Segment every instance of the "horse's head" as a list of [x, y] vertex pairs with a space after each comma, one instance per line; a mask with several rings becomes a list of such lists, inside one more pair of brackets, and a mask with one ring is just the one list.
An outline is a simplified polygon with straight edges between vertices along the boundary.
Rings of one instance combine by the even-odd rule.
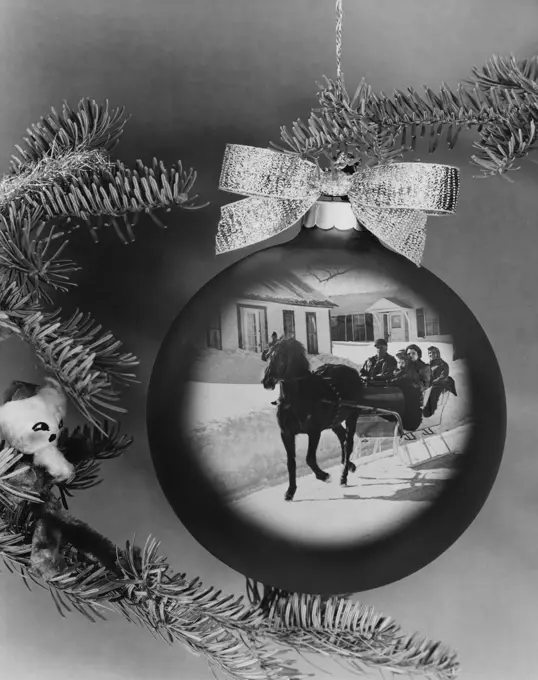
[[279, 338], [269, 349], [266, 356], [267, 364], [262, 381], [262, 383], [265, 389], [274, 389], [279, 381], [295, 379], [302, 376], [309, 372], [309, 363], [306, 355], [304, 346], [298, 341], [292, 338], [288, 339], [284, 338]]

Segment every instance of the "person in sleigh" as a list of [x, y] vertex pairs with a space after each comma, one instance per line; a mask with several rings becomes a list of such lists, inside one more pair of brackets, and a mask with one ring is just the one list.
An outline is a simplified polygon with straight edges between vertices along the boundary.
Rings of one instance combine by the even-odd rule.
[[426, 404], [423, 410], [423, 414], [425, 418], [431, 417], [437, 409], [441, 395], [446, 392], [451, 392], [454, 396], [458, 396], [454, 380], [450, 375], [450, 371], [448, 363], [441, 358], [439, 347], [431, 346], [428, 349], [430, 373], [430, 382], [431, 390]]

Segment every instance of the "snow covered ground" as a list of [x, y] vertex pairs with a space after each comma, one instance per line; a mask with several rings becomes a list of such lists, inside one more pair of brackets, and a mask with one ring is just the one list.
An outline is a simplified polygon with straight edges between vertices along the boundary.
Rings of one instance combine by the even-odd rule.
[[270, 402], [277, 400], [279, 393], [278, 389], [273, 391], [264, 389], [261, 384], [241, 384], [192, 382], [187, 386], [189, 397], [189, 408], [188, 421], [195, 427], [207, 425], [215, 421], [219, 421], [255, 413], [268, 408], [274, 409]]
[[423, 460], [422, 464], [414, 469], [407, 466], [400, 456], [373, 457], [361, 461], [355, 473], [349, 475], [348, 487], [339, 487], [340, 465], [326, 470], [332, 475], [328, 484], [317, 480], [313, 474], [300, 478], [294, 502], [283, 501], [287, 483], [260, 490], [232, 504], [234, 509], [267, 529], [285, 537], [306, 543], [332, 545], [364, 540], [395, 530], [421, 513], [435, 500], [445, 481], [453, 475], [462, 444], [467, 438], [467, 425], [444, 434], [445, 444], [437, 437], [429, 437], [430, 448], [438, 453], [447, 452], [447, 444], [452, 452], [443, 457], [438, 456], [429, 460], [422, 444], [415, 442], [408, 445], [409, 454], [416, 460]]

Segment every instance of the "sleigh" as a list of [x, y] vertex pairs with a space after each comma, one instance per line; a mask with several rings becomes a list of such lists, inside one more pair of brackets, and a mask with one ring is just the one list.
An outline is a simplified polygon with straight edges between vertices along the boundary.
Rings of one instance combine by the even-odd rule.
[[359, 459], [367, 455], [377, 456], [386, 451], [399, 458], [407, 466], [413, 468], [418, 467], [428, 461], [446, 456], [453, 452], [443, 432], [442, 423], [445, 410], [451, 395], [448, 391], [443, 392], [439, 399], [435, 413], [430, 418], [424, 418], [418, 413], [409, 414], [404, 393], [399, 387], [380, 384], [366, 387], [364, 398], [361, 404], [345, 403], [360, 410], [356, 428], [357, 442], [353, 458]]

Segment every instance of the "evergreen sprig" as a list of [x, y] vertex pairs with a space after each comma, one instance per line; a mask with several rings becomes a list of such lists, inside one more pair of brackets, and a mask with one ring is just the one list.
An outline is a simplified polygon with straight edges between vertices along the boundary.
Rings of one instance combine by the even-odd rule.
[[120, 396], [117, 386], [136, 382], [136, 376], [133, 370], [139, 363], [134, 355], [120, 351], [121, 343], [109, 332], [101, 334], [102, 327], [96, 324], [91, 315], [76, 311], [68, 320], [61, 320], [61, 309], [54, 312], [39, 311], [35, 307], [27, 313], [17, 295], [10, 294], [13, 290], [13, 285], [4, 296], [0, 295], [0, 325], [9, 328], [13, 333], [32, 346], [43, 366], [54, 375], [85, 418], [94, 425], [100, 427], [98, 417], [114, 419], [110, 412], [118, 414], [125, 413], [125, 409], [117, 404]]
[[31, 344], [44, 367], [54, 374], [80, 411], [91, 424], [98, 425], [97, 417], [112, 418], [110, 412], [125, 413], [125, 409], [117, 404], [120, 395], [116, 385], [120, 383], [124, 384], [136, 381], [136, 376], [132, 371], [139, 361], [132, 354], [120, 352], [121, 343], [110, 333], [99, 336], [101, 326], [96, 325], [91, 315], [78, 312], [66, 321], [61, 321], [60, 311], [52, 313], [38, 312], [24, 319], [20, 325], [21, 333], [24, 340]]
[[47, 155], [61, 156], [70, 153], [74, 150], [110, 153], [116, 146], [127, 120], [124, 108], [110, 110], [108, 100], [102, 106], [88, 97], [80, 101], [76, 110], [71, 109], [65, 101], [59, 114], [52, 106], [51, 114], [41, 119], [27, 130], [28, 137], [24, 138], [26, 148], [16, 145], [18, 156], [13, 154], [10, 168], [13, 174], [23, 174], [27, 167], [38, 162]]
[[[64, 257], [66, 235], [84, 223], [95, 237], [97, 227], [111, 223], [123, 240], [132, 240], [137, 216], [145, 211], [159, 223], [154, 211], [200, 207], [192, 193], [196, 174], [179, 163], [168, 169], [155, 159], [149, 168], [138, 161], [133, 171], [109, 157], [126, 123], [122, 109], [111, 110], [86, 98], [73, 110], [66, 105], [29, 129], [25, 148], [18, 147], [9, 174], [0, 180], [0, 339], [12, 333], [32, 346], [43, 367], [56, 378], [90, 424], [63, 433], [58, 444], [67, 456], [77, 459], [75, 479], [58, 486], [56, 492], [66, 508], [69, 496], [100, 483], [100, 463], [123, 454], [133, 441], [108, 421], [125, 410], [118, 405], [120, 387], [133, 381], [136, 357], [121, 350], [121, 343], [86, 314], [77, 312], [65, 321], [60, 310], [48, 309], [54, 294], [72, 287], [77, 265]], [[76, 610], [95, 622], [111, 610], [148, 629], [155, 636], [171, 643], [179, 641], [196, 654], [205, 655], [213, 670], [236, 680], [298, 680], [302, 677], [289, 653], [316, 652], [344, 661], [357, 673], [368, 667], [451, 678], [457, 668], [455, 657], [434, 642], [403, 638], [394, 622], [344, 598], [334, 598], [327, 604], [315, 597], [266, 590], [264, 598], [251, 598], [249, 602], [173, 572], [152, 538], [140, 550], [131, 543], [117, 553], [121, 574], [112, 573], [68, 544], [63, 547], [68, 570], [44, 583], [31, 571], [32, 541], [41, 496], [36, 495], [20, 452], [0, 443], [0, 555], [10, 570], [19, 575], [28, 586], [33, 582], [48, 589], [60, 613]], [[384, 161], [399, 153], [394, 135], [373, 121], [354, 114], [351, 103], [346, 103], [350, 127], [349, 140], [360, 140], [360, 151], [372, 162]], [[310, 144], [315, 152], [342, 152], [337, 123], [321, 114], [321, 130]], [[338, 103], [332, 112], [339, 115]]]
[[278, 642], [283, 642], [300, 651], [321, 654], [327, 657], [340, 660], [351, 670], [365, 672], [368, 668], [377, 667], [396, 672], [412, 671], [416, 675], [443, 678], [456, 678], [459, 668], [455, 653], [442, 644], [415, 635], [406, 637], [393, 619], [349, 599], [336, 597], [327, 598], [281, 591], [265, 586], [261, 597], [259, 585], [249, 582], [252, 603], [259, 603], [266, 613], [267, 634]]
[[126, 121], [123, 109], [109, 110], [108, 102], [102, 106], [90, 99], [82, 99], [74, 111], [65, 102], [60, 114], [52, 108], [52, 114], [31, 126], [25, 139], [26, 147], [16, 146], [19, 155], [12, 156], [11, 171], [0, 180], [0, 214], [7, 214], [12, 206], [21, 204], [42, 209], [48, 219], [54, 219], [60, 226], [70, 222], [71, 230], [87, 224], [93, 237], [97, 241], [96, 227], [112, 225], [122, 241], [134, 240], [133, 229], [140, 213], [147, 213], [157, 225], [163, 226], [156, 213], [160, 210], [170, 211], [174, 207], [197, 209], [208, 205], [197, 202], [197, 196], [192, 194], [197, 173], [192, 169], [184, 170], [181, 161], [167, 168], [161, 161], [154, 159], [150, 168], [138, 159], [132, 171], [119, 161], [111, 161], [110, 154], [118, 142]]
[[[167, 643], [181, 642], [196, 654], [202, 654], [208, 658], [213, 668], [240, 680], [300, 680], [307, 675], [299, 671], [289, 657], [292, 652], [321, 655], [345, 663], [349, 669], [361, 674], [372, 668], [449, 680], [457, 675], [458, 665], [454, 654], [439, 643], [414, 636], [404, 636], [393, 620], [346, 598], [331, 598], [324, 602], [320, 597], [279, 592], [248, 604], [242, 596], [225, 595], [214, 588], [205, 588], [198, 579], [190, 580], [185, 575], [172, 573], [166, 559], [158, 554], [159, 543], [149, 538], [139, 556], [131, 543], [127, 544], [122, 563], [123, 578], [112, 577], [103, 567], [92, 565], [67, 572], [51, 580], [48, 586], [59, 613], [63, 616], [75, 609], [92, 621], [105, 618], [107, 612], [117, 612], [131, 622], [142, 626]], [[30, 554], [23, 550], [24, 531], [15, 532], [9, 527], [9, 538], [0, 539], [0, 552], [30, 579], [27, 569]]]
[[10, 446], [6, 446], [4, 442], [0, 442], [0, 506], [7, 508], [13, 509], [23, 500], [33, 503], [41, 503], [41, 498], [33, 490], [24, 488], [24, 485], [16, 483], [27, 471], [29, 466], [25, 465], [17, 465], [23, 457], [20, 453]]
[[81, 268], [72, 261], [61, 256], [67, 245], [65, 238], [58, 246], [57, 232], [54, 225], [50, 225], [43, 217], [43, 211], [38, 208], [21, 208], [17, 210], [13, 204], [8, 207], [7, 215], [0, 214], [0, 266], [4, 285], [14, 284], [22, 294], [29, 293], [41, 298], [47, 303], [51, 303], [52, 299], [49, 291], [65, 292], [76, 283], [70, 277]]
[[73, 496], [74, 492], [91, 488], [102, 483], [102, 478], [100, 477], [101, 463], [121, 456], [132, 445], [133, 438], [120, 433], [119, 425], [105, 420], [99, 427], [86, 425], [76, 427], [73, 432], [64, 429], [59, 438], [58, 448], [66, 453], [69, 460], [75, 464], [76, 476], [71, 480], [58, 486], [64, 507], [67, 508], [67, 498]]
[[363, 155], [382, 163], [416, 149], [416, 138], [429, 137], [429, 152], [434, 153], [443, 137], [449, 148], [453, 148], [462, 130], [475, 129], [480, 139], [473, 144], [475, 151], [470, 158], [470, 163], [479, 168], [483, 176], [503, 175], [518, 169], [517, 163], [536, 148], [537, 138], [536, 121], [538, 117], [538, 57], [518, 61], [515, 57], [495, 56], [482, 67], [473, 69], [471, 78], [454, 89], [443, 83], [437, 93], [425, 86], [423, 97], [415, 89], [395, 90], [391, 98], [383, 93], [376, 94], [363, 80], [352, 97], [336, 82], [327, 78], [319, 86], [319, 108], [313, 109], [308, 121], [297, 120], [290, 129], [281, 127], [281, 138], [287, 150], [313, 159], [326, 154], [334, 161], [341, 152], [360, 159]]
[[196, 179], [196, 173], [191, 169], [185, 171], [181, 162], [167, 168], [158, 159], [153, 159], [152, 166], [147, 168], [139, 159], [133, 171], [119, 161], [100, 172], [88, 172], [63, 183], [45, 187], [32, 202], [33, 205], [43, 207], [49, 218], [62, 217], [70, 220], [74, 217], [88, 225], [94, 240], [98, 240], [96, 226], [112, 226], [124, 244], [135, 239], [133, 228], [137, 223], [140, 213], [147, 213], [157, 225], [164, 228], [163, 224], [156, 215], [154, 211], [161, 209], [169, 212], [174, 205], [186, 209], [197, 209], [205, 206], [197, 202], [197, 195], [189, 195]]

